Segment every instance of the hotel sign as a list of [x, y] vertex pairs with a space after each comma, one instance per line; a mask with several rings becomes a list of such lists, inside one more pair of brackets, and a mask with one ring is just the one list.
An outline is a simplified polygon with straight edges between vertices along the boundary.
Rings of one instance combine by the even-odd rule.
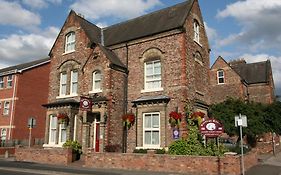
[[202, 122], [200, 126], [200, 130], [201, 134], [205, 135], [207, 137], [217, 137], [223, 133], [224, 131], [224, 129], [222, 125], [218, 120], [214, 119], [208, 119], [210, 120], [206, 120]]

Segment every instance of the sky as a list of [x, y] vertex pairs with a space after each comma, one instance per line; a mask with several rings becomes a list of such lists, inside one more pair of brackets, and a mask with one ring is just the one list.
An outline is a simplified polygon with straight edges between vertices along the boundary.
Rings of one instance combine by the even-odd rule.
[[[85, 18], [100, 27], [104, 27], [146, 14], [184, 1], [186, 0], [0, 0], [0, 69], [6, 67], [38, 59], [47, 57], [51, 47], [71, 9], [78, 13], [82, 14]], [[227, 61], [243, 58], [249, 63], [260, 61], [264, 61], [268, 59], [271, 61], [276, 91], [276, 95], [281, 95], [281, 10], [281, 0], [199, 0], [201, 10], [211, 49], [211, 53], [210, 57], [212, 65], [217, 57], [221, 56]]]

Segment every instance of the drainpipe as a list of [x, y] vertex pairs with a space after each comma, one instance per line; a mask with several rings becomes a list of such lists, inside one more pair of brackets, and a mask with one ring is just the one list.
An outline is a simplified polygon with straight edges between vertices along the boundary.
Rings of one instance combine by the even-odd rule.
[[[127, 114], [128, 106], [128, 71], [124, 75], [124, 99], [123, 97], [124, 104], [123, 113], [126, 114]], [[122, 141], [123, 143], [122, 148], [122, 152], [125, 153], [127, 152], [127, 135], [128, 131], [126, 125], [123, 130], [123, 136]], [[126, 48], [126, 65], [127, 69], [128, 70], [128, 47], [127, 42], [125, 46]]]
[[[11, 109], [11, 113], [9, 127], [9, 131], [8, 140], [12, 139], [11, 133], [12, 129], [13, 120], [15, 111], [14, 108], [15, 98], [16, 94], [14, 93], [16, 93], [17, 79], [17, 74], [15, 74], [14, 82], [13, 87], [14, 85], [13, 92], [12, 102]], [[17, 72], [17, 71], [18, 70], [14, 71]]]

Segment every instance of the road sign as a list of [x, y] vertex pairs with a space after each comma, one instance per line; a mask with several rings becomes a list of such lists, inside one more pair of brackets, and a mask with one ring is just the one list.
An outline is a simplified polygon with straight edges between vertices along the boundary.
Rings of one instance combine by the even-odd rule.
[[243, 127], [247, 127], [247, 119], [246, 115], [242, 115], [238, 116], [235, 116], [235, 127], [242, 126]]

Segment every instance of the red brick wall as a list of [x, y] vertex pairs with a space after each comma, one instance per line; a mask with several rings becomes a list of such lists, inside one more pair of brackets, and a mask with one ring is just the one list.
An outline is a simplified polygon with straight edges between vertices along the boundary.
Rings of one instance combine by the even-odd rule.
[[46, 164], [65, 165], [66, 165], [72, 162], [72, 149], [64, 149], [60, 148], [54, 149], [56, 148], [51, 149], [31, 148], [27, 148], [19, 147], [21, 148], [16, 148], [15, 153], [16, 161], [21, 161], [34, 162]]
[[270, 85], [266, 83], [262, 84], [253, 84], [248, 87], [249, 92], [250, 96], [249, 95], [250, 101], [252, 101], [264, 103], [271, 103], [273, 102], [272, 95], [272, 89]]
[[[239, 175], [241, 170], [240, 163], [240, 156], [227, 155], [220, 157], [194, 156], [177, 156], [167, 155], [145, 154], [132, 154], [110, 153], [94, 153], [92, 152], [87, 155], [85, 163], [86, 167], [97, 168], [102, 168], [125, 169], [136, 170], [155, 171], [164, 172], [185, 173], [189, 173], [201, 175], [215, 175], [220, 174], [235, 175]], [[257, 164], [257, 159], [256, 152], [253, 151], [245, 155], [244, 158], [245, 170]]]
[[16, 154], [15, 153], [15, 147], [0, 147], [0, 157], [1, 157], [5, 156], [6, 152], [7, 150], [8, 152], [8, 156]]
[[36, 67], [22, 72], [18, 77], [17, 90], [17, 95], [18, 99], [15, 104], [15, 108], [14, 121], [15, 128], [12, 133], [12, 139], [20, 139], [18, 140], [24, 139], [28, 140], [29, 136], [29, 130], [27, 125], [29, 117], [32, 117], [36, 119], [36, 125], [34, 129], [32, 129], [32, 139], [37, 138], [44, 139], [45, 123], [45, 119], [46, 109], [41, 105], [47, 103], [48, 89], [50, 66], [50, 64], [48, 63], [41, 66]]

